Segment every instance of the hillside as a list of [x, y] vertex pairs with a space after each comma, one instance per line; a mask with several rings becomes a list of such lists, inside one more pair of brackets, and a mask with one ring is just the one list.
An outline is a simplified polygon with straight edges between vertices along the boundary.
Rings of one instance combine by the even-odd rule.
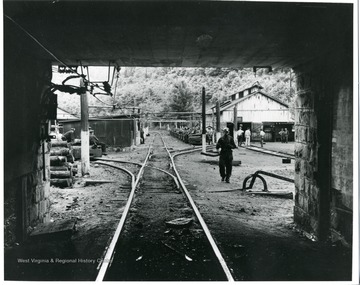
[[[260, 68], [255, 75], [252, 69], [206, 68], [178, 68], [166, 67], [162, 68], [146, 67], [122, 67], [117, 77], [114, 78], [112, 86], [113, 97], [103, 95], [89, 96], [89, 110], [90, 116], [102, 116], [109, 115], [130, 114], [138, 111], [132, 107], [140, 107], [141, 113], [150, 114], [159, 114], [172, 111], [201, 111], [201, 89], [205, 86], [207, 105], [207, 109], [218, 100], [224, 101], [226, 97], [241, 90], [243, 86], [247, 86], [257, 81], [263, 86], [266, 93], [291, 105], [295, 94], [294, 82], [292, 78], [290, 91], [290, 69], [274, 69], [271, 74]], [[57, 92], [59, 106], [73, 114], [80, 114], [80, 96]], [[60, 82], [69, 75], [54, 73], [53, 82]], [[106, 77], [108, 71], [102, 70]]]

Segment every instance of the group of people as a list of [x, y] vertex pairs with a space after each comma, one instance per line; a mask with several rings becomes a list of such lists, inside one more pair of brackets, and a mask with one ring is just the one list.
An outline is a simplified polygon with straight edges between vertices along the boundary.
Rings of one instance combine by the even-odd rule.
[[250, 128], [247, 128], [245, 132], [242, 130], [242, 126], [240, 126], [239, 130], [236, 132], [238, 144], [238, 146], [241, 146], [244, 142], [244, 134], [245, 136], [245, 146], [250, 146], [250, 142], [251, 134]]
[[280, 132], [279, 132], [282, 144], [283, 143], [288, 143], [288, 139], [289, 133], [287, 128], [282, 128]]
[[[244, 144], [244, 140], [243, 138], [245, 132], [245, 146], [250, 146], [251, 134], [250, 128], [246, 128], [248, 129], [244, 132], [242, 129], [242, 126], [240, 126], [239, 130], [236, 132], [238, 144], [238, 146], [242, 146], [243, 142]], [[265, 133], [262, 128], [261, 130], [260, 128], [260, 134], [259, 132], [260, 137], [260, 141], [261, 147], [263, 147], [265, 135]]]
[[[89, 143], [92, 147], [93, 148], [97, 148], [97, 146], [100, 146], [102, 150], [103, 154], [106, 154], [106, 144], [102, 142], [95, 136], [94, 131], [92, 128], [89, 128]], [[69, 131], [65, 132], [62, 136], [62, 140], [67, 142], [70, 143], [74, 142], [75, 138], [75, 128], [71, 128]]]

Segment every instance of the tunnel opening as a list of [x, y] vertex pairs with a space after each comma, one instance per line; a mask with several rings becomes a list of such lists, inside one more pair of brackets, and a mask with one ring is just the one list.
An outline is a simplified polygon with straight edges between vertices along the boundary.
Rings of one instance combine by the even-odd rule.
[[[353, 4], [344, 4], [270, 3], [223, 3], [209, 2], [183, 3], [158, 1], [153, 5], [139, 1], [111, 1], [100, 4], [96, 1], [90, 5], [84, 1], [40, 1], [29, 4], [21, 1], [5, 1], [4, 64], [5, 81], [4, 98], [4, 141], [6, 217], [11, 224], [17, 223], [17, 229], [6, 228], [17, 233], [17, 238], [10, 241], [13, 245], [16, 239], [22, 244], [28, 237], [33, 228], [50, 220], [49, 170], [46, 162], [50, 153], [49, 146], [43, 136], [45, 132], [44, 124], [49, 118], [39, 118], [38, 113], [50, 115], [48, 107], [43, 106], [43, 89], [48, 87], [51, 65], [59, 59], [71, 65], [83, 58], [83, 64], [107, 65], [109, 57], [121, 66], [211, 66], [236, 68], [240, 66], [292, 66], [296, 83], [295, 122], [291, 127], [294, 134], [295, 156], [294, 167], [295, 195], [294, 220], [301, 229], [325, 244], [331, 244], [345, 260], [341, 269], [317, 275], [310, 271], [306, 278], [349, 279], [351, 265], [342, 248], [352, 249], [354, 204], [353, 164], [354, 140], [353, 111], [354, 93], [353, 66]], [[275, 265], [262, 275], [252, 272], [243, 247], [239, 245], [227, 249], [237, 251], [237, 256], [250, 271], [250, 276], [239, 272], [240, 279], [269, 278], [271, 271], [276, 271]], [[183, 127], [184, 117], [192, 121], [192, 127], [200, 126], [200, 118], [193, 110], [173, 124], [177, 127]], [[271, 132], [291, 126], [287, 124], [273, 126], [274, 121], [262, 121], [269, 140]], [[136, 144], [136, 134], [142, 125], [134, 123], [128, 130], [133, 139], [130, 143]], [[291, 276], [279, 275], [274, 278], [300, 280], [305, 277], [295, 270]], [[160, 129], [167, 128], [160, 120], [153, 124]], [[243, 121], [244, 127], [259, 128], [248, 121]], [[67, 43], [60, 40], [59, 34], [66, 35]], [[198, 143], [199, 136], [191, 136], [192, 142]], [[274, 257], [283, 255], [284, 250], [280, 248]], [[262, 264], [258, 255], [253, 265]], [[128, 112], [134, 114], [140, 109], [130, 108]], [[79, 41], [79, 33], [88, 35]], [[235, 100], [244, 94], [234, 94]], [[110, 9], [115, 14], [108, 18]], [[229, 114], [229, 127], [233, 119]], [[148, 89], [148, 98], [152, 95]]]

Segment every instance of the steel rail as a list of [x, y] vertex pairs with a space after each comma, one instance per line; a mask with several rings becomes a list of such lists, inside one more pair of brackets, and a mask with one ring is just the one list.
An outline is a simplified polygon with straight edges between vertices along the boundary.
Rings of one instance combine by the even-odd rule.
[[[202, 146], [193, 146], [191, 149], [191, 147], [183, 149], [173, 150], [169, 150], [170, 153], [179, 152], [183, 152], [187, 151], [191, 152], [199, 150], [202, 150]], [[207, 149], [212, 148], [215, 146], [213, 145], [207, 145], [206, 147]]]
[[134, 184], [136, 179], [135, 175], [130, 171], [127, 169], [119, 166], [113, 165], [103, 162], [99, 161], [101, 162], [96, 162], [99, 164], [115, 168], [123, 171], [130, 175], [132, 179], [131, 183], [131, 187], [133, 187]]
[[[145, 167], [152, 168], [167, 174], [168, 175], [172, 177], [178, 189], [180, 188], [180, 186], [178, 180], [174, 175], [167, 171], [160, 168], [149, 166], [146, 165]], [[120, 160], [112, 159], [100, 158], [96, 158], [96, 160], [104, 161], [108, 161], [120, 163], [125, 163], [132, 164], [140, 166], [143, 164], [135, 162], [131, 162]]]
[[135, 193], [136, 188], [140, 180], [142, 174], [150, 155], [151, 151], [151, 146], [149, 146], [148, 152], [140, 170], [138, 174], [135, 182], [132, 186], [132, 188], [128, 199], [120, 220], [114, 235], [108, 248], [105, 255], [98, 273], [97, 277], [95, 281], [101, 282], [104, 278], [107, 270], [109, 266], [111, 263], [114, 253], [115, 247], [121, 232], [125, 223], [126, 218], [129, 212], [130, 207]]
[[198, 220], [202, 227], [207, 238], [210, 243], [215, 254], [222, 267], [227, 278], [229, 282], [234, 282], [234, 279], [219, 249], [208, 228], [198, 209], [190, 195], [176, 168], [174, 160], [174, 157], [178, 155], [183, 154], [189, 153], [189, 151], [175, 154], [172, 156], [166, 145], [165, 141], [160, 133], [158, 133], [160, 136], [164, 144], [165, 148], [168, 153], [171, 160], [173, 169], [176, 174], [184, 192], [194, 211]]

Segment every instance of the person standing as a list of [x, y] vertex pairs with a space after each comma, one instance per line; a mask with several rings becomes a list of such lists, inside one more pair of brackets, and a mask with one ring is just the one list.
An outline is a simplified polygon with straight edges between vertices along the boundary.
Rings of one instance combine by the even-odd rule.
[[245, 140], [246, 138], [245, 146], [250, 146], [250, 142], [251, 134], [250, 128], [246, 128], [248, 129], [245, 131]]
[[229, 129], [224, 127], [223, 131], [223, 135], [218, 141], [216, 145], [217, 150], [222, 149], [220, 150], [219, 167], [220, 175], [222, 180], [220, 181], [226, 181], [226, 183], [230, 183], [230, 179], [232, 171], [232, 164], [233, 158], [232, 149], [238, 148], [237, 147], [233, 139], [229, 134]]
[[213, 129], [212, 128], [208, 128], [206, 132], [206, 141], [209, 146], [212, 142], [213, 133]]
[[260, 139], [261, 147], [263, 147], [264, 141], [265, 133], [262, 128], [260, 131]]
[[145, 128], [141, 127], [140, 132], [140, 143], [143, 144], [145, 143], [145, 134], [144, 129]]
[[240, 127], [236, 134], [237, 134], [237, 139], [239, 148], [243, 143], [243, 136], [244, 130], [243, 132], [241, 125]]
[[286, 144], [287, 142], [288, 144], [288, 139], [289, 133], [287, 128], [285, 128], [284, 133], [285, 140], [284, 138]]
[[281, 143], [284, 143], [285, 141], [285, 133], [283, 127], [279, 133], [281, 139]]

